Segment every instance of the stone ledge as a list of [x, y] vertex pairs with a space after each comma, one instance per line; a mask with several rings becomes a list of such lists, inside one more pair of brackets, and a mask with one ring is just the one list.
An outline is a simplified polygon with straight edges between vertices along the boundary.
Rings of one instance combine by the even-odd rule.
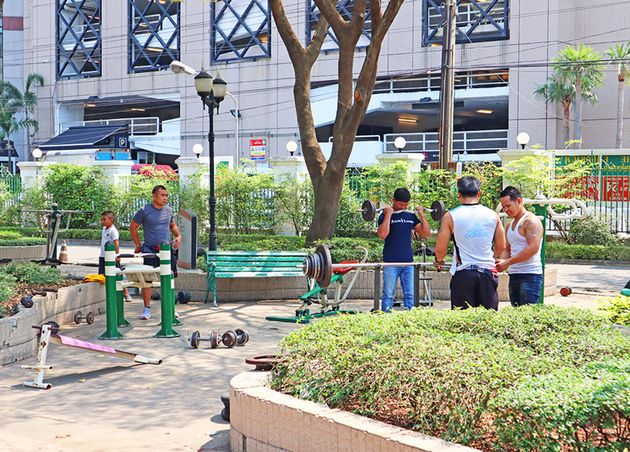
[[61, 288], [56, 292], [49, 292], [44, 296], [37, 296], [33, 297], [34, 304], [32, 308], [19, 307], [19, 311], [16, 315], [0, 319], [0, 365], [22, 360], [35, 354], [37, 349], [36, 330], [31, 327], [35, 325], [40, 325], [48, 321], [54, 321], [61, 325], [72, 323], [74, 314], [77, 310], [82, 310], [85, 314], [90, 311], [99, 314], [105, 311], [105, 293], [104, 286], [98, 283], [84, 283], [78, 285]]
[[27, 246], [0, 246], [0, 259], [10, 259], [16, 261], [28, 261], [42, 259], [46, 257], [46, 245], [31, 245]]
[[266, 386], [269, 373], [252, 371], [236, 375], [230, 382], [230, 448], [232, 452], [270, 451], [268, 452], [322, 450], [331, 451], [352, 451], [385, 450], [390, 452], [417, 451], [474, 452], [476, 449], [447, 442], [440, 439], [391, 425], [347, 412], [331, 408], [274, 391]]

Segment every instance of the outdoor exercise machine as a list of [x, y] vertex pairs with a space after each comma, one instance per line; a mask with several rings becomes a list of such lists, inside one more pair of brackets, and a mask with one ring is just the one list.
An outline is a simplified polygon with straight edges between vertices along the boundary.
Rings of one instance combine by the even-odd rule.
[[[67, 210], [59, 209], [57, 203], [52, 203], [51, 209], [41, 210], [22, 210], [23, 213], [37, 213], [40, 219], [38, 223], [41, 230], [46, 233], [47, 237], [46, 250], [46, 257], [40, 262], [47, 265], [59, 265], [62, 263], [57, 256], [57, 250], [59, 234], [69, 230], [70, 226], [70, 222], [73, 214], [92, 213], [92, 212], [77, 210]], [[45, 230], [42, 226], [42, 217], [46, 219], [45, 226]], [[65, 225], [62, 229], [62, 218], [65, 214]]]
[[[173, 325], [181, 325], [180, 321], [175, 318], [174, 297], [174, 280], [171, 265], [171, 244], [161, 244], [159, 254], [150, 253], [116, 254], [114, 244], [105, 244], [105, 251], [106, 327], [106, 331], [98, 337], [103, 340], [112, 339], [119, 339], [124, 336], [118, 331], [118, 327], [132, 326], [124, 317], [124, 310], [123, 289], [127, 287], [146, 288], [160, 287], [161, 313], [161, 328], [155, 336], [164, 338], [179, 337], [179, 333], [173, 329]], [[159, 257], [160, 267], [154, 267], [147, 265], [130, 265], [121, 270], [116, 267], [116, 258], [143, 258], [145, 257]]]
[[156, 359], [147, 357], [134, 353], [115, 349], [101, 344], [97, 344], [65, 336], [59, 334], [59, 325], [54, 322], [49, 322], [41, 326], [34, 326], [32, 327], [39, 330], [39, 340], [37, 360], [34, 366], [26, 365], [20, 366], [24, 369], [35, 370], [35, 375], [33, 381], [23, 381], [23, 385], [29, 387], [41, 389], [50, 389], [52, 384], [44, 382], [45, 370], [51, 370], [52, 366], [46, 363], [49, 344], [55, 344], [100, 354], [104, 354], [118, 358], [130, 360], [138, 363], [158, 365], [162, 363], [162, 359]]
[[[344, 261], [340, 263], [343, 267], [335, 269], [331, 278], [330, 283], [335, 285], [335, 294], [333, 302], [328, 301], [328, 288], [320, 286], [317, 281], [313, 279], [309, 279], [309, 290], [299, 298], [302, 303], [300, 307], [295, 311], [295, 317], [266, 316], [266, 320], [293, 323], [308, 323], [314, 319], [341, 314], [353, 314], [357, 311], [345, 310], [341, 310], [340, 305], [346, 300], [358, 277], [362, 270], [362, 267], [356, 268], [355, 264], [360, 263], [366, 263], [368, 256], [368, 250], [364, 247], [358, 247], [356, 248], [364, 253], [360, 261]], [[356, 269], [342, 297], [343, 282], [344, 282], [343, 276]], [[312, 313], [310, 309], [313, 303], [320, 304], [320, 312]]]
[[[307, 256], [304, 261], [303, 268], [304, 275], [316, 281], [323, 288], [327, 288], [331, 281], [331, 275], [335, 269], [348, 267], [348, 264], [338, 263], [340, 264], [333, 264], [329, 248], [325, 245], [318, 245], [315, 252]], [[364, 262], [351, 265], [356, 268], [378, 268], [394, 266], [400, 267], [404, 266], [425, 267], [433, 267], [437, 264], [428, 262], [389, 262], [369, 263]], [[449, 264], [448, 263], [440, 264], [440, 268]]]
[[[535, 215], [542, 221], [543, 234], [540, 257], [541, 255], [542, 273], [543, 281], [538, 303], [542, 305], [544, 301], [545, 281], [546, 247], [546, 220], [548, 215], [550, 219], [557, 221], [562, 220], [571, 220], [584, 218], [589, 215], [589, 209], [583, 201], [577, 199], [561, 198], [546, 198], [543, 194], [539, 193], [532, 199], [523, 198], [523, 204], [533, 206]], [[557, 212], [551, 207], [555, 205], [561, 205], [568, 206], [569, 210], [562, 212]], [[506, 216], [502, 211], [502, 207], [500, 203], [495, 210], [501, 216]]]
[[[377, 212], [382, 212], [383, 208], [377, 208], [374, 202], [370, 200], [365, 200], [362, 204], [360, 211], [362, 216], [365, 221], [374, 221]], [[423, 210], [429, 212], [432, 219], [436, 221], [441, 221], [442, 217], [447, 211], [444, 203], [440, 200], [436, 200], [431, 204], [431, 208], [422, 207]], [[410, 210], [405, 210], [403, 211], [415, 214], [417, 212]]]

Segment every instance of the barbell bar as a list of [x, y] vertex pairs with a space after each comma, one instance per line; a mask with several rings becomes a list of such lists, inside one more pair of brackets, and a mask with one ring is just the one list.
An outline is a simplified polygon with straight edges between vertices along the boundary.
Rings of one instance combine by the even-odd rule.
[[[438, 200], [432, 201], [431, 208], [423, 207], [423, 210], [429, 212], [432, 219], [436, 221], [440, 221], [447, 210], [443, 201]], [[376, 216], [376, 212], [380, 212], [384, 209], [382, 208], [377, 209], [375, 204], [372, 200], [367, 200], [362, 203], [362, 206], [360, 211], [362, 216], [365, 221], [372, 221]], [[411, 211], [407, 211], [411, 213], [416, 213]]]
[[[329, 286], [333, 270], [337, 268], [346, 268], [350, 267], [357, 268], [377, 268], [393, 266], [419, 266], [424, 267], [435, 266], [435, 263], [427, 262], [391, 262], [369, 263], [355, 263], [333, 264], [330, 251], [326, 245], [318, 245], [316, 249], [315, 253], [309, 255], [304, 259], [303, 268], [304, 275], [317, 281], [318, 285], [322, 288], [326, 288]], [[447, 262], [441, 265], [451, 265]]]

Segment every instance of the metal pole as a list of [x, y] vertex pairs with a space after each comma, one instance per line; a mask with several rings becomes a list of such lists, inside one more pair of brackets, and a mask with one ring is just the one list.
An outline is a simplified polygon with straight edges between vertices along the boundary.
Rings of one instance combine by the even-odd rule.
[[538, 303], [543, 304], [544, 303], [545, 283], [545, 275], [546, 253], [546, 228], [547, 204], [534, 204], [534, 210], [536, 215], [541, 219], [543, 231], [543, 235], [540, 255], [542, 267], [542, 273], [543, 281]]
[[448, 163], [452, 160], [453, 138], [454, 94], [454, 56], [456, 36], [456, 0], [445, 0], [446, 18], [443, 33], [441, 79], [440, 102], [439, 152], [439, 163], [441, 169], [448, 169]]
[[123, 279], [123, 273], [116, 274], [116, 289], [117, 311], [117, 323], [118, 327], [128, 327], [133, 326], [125, 319], [124, 314]]
[[209, 240], [209, 250], [214, 252], [217, 248], [217, 241], [215, 219], [215, 210], [216, 206], [215, 191], [215, 177], [214, 154], [214, 139], [213, 120], [215, 104], [214, 95], [212, 90], [208, 98], [209, 116], [209, 131], [208, 135], [209, 151], [209, 165], [210, 183], [209, 206], [210, 233]]
[[99, 339], [105, 340], [112, 339], [119, 339], [123, 337], [121, 333], [117, 330], [118, 322], [116, 286], [116, 258], [115, 247], [112, 243], [105, 245], [105, 271], [106, 313], [106, 331], [99, 336]]
[[171, 283], [172, 279], [171, 260], [171, 248], [169, 244], [161, 244], [159, 254], [160, 269], [161, 307], [161, 328], [155, 336], [163, 338], [179, 337], [181, 335], [171, 327], [173, 326], [174, 314], [172, 292]]

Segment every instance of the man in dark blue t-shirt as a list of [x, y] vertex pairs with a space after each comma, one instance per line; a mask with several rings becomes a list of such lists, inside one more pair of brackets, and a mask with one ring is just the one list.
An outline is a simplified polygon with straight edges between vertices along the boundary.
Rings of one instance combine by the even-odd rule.
[[[399, 188], [395, 190], [392, 202], [392, 207], [385, 207], [379, 217], [377, 233], [380, 238], [384, 240], [383, 257], [383, 262], [413, 262], [412, 241], [412, 230], [422, 237], [430, 237], [430, 228], [422, 208], [417, 208], [416, 213], [406, 210], [411, 197], [410, 192], [405, 188]], [[405, 309], [412, 309], [414, 302], [413, 298], [414, 288], [414, 266], [385, 266], [383, 270], [383, 285], [381, 309], [386, 312], [390, 312], [392, 308], [397, 279], [400, 278], [403, 291]]]

